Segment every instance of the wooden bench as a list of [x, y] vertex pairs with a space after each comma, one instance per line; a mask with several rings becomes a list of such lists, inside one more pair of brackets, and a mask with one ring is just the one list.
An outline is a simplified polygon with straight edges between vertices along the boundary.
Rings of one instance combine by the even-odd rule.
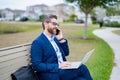
[[1, 48], [0, 51], [0, 80], [12, 80], [10, 75], [12, 75], [10, 74], [16, 71], [16, 70], [23, 66], [25, 66], [29, 64], [30, 62], [30, 49], [31, 45], [29, 42], [28, 44], [24, 44], [10, 47], [5, 48]]

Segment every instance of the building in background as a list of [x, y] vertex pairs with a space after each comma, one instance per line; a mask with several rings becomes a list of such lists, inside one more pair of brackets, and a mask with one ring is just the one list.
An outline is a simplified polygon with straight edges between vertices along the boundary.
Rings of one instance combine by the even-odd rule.
[[0, 21], [12, 21], [16, 20], [16, 19], [21, 17], [25, 12], [26, 11], [20, 10], [12, 10], [8, 8], [4, 9], [1, 9], [0, 12]]
[[53, 14], [57, 15], [60, 22], [65, 21], [63, 20], [68, 20], [70, 15], [74, 14], [74, 9], [75, 11], [74, 7], [67, 4], [60, 4], [52, 6], [48, 6], [44, 4], [40, 4], [42, 5], [36, 5], [28, 6], [26, 10], [25, 11], [19, 10], [14, 10], [8, 9], [10, 8], [0, 10], [0, 19], [2, 19], [6, 21], [16, 20], [16, 21], [20, 20], [20, 18], [26, 17], [30, 19], [31, 20], [39, 20], [39, 17], [42, 15], [48, 15]]
[[44, 13], [45, 15], [49, 8], [47, 5], [42, 4], [40, 5], [38, 5], [28, 6], [26, 10], [26, 16], [31, 20], [39, 20], [39, 16], [43, 15]]
[[13, 20], [16, 21], [21, 19], [19, 18], [23, 18], [22, 17], [25, 13], [25, 11], [23, 10], [13, 10], [14, 15]]
[[[42, 4], [40, 5], [36, 5], [27, 7], [26, 13], [28, 14], [30, 19], [37, 20], [39, 17], [39, 16], [44, 15], [48, 15], [53, 14], [57, 15], [60, 22], [64, 21], [65, 20], [70, 18], [68, 17], [72, 14], [74, 14], [74, 7], [66, 4], [59, 4], [54, 6], [50, 6], [52, 7]], [[33, 15], [29, 13], [33, 13], [36, 15], [36, 19], [34, 16], [34, 19], [31, 17]]]
[[75, 14], [75, 8], [74, 7], [67, 4], [59, 4], [54, 6], [55, 13], [58, 17], [60, 22], [63, 22], [65, 20], [69, 20], [70, 15]]
[[12, 21], [14, 18], [14, 13], [11, 9], [8, 8], [0, 10], [0, 20], [3, 21]]

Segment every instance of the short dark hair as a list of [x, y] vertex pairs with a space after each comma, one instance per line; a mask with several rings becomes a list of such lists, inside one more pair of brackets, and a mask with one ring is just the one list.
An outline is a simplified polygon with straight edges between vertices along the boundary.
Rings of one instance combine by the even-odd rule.
[[45, 29], [44, 22], [45, 22], [49, 23], [52, 18], [58, 19], [57, 18], [57, 16], [55, 15], [51, 15], [47, 16], [43, 19], [42, 24], [43, 29]]
[[57, 19], [57, 16], [55, 15], [50, 15], [49, 17], [50, 19], [53, 18]]

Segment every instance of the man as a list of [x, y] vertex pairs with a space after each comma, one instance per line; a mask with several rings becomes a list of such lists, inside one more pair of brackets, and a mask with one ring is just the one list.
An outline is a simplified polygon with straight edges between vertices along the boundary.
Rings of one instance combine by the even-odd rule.
[[102, 19], [99, 23], [100, 28], [102, 28], [103, 24], [103, 23]]
[[35, 71], [36, 69], [39, 79], [40, 80], [92, 80], [92, 79], [88, 70], [86, 66], [85, 65], [81, 65], [78, 69], [64, 69], [62, 68], [67, 67], [71, 65], [70, 62], [67, 61], [65, 57], [69, 55], [69, 50], [68, 43], [66, 39], [64, 39], [62, 32], [58, 27], [59, 27], [59, 25], [57, 21], [57, 16], [55, 15], [50, 15], [50, 16], [44, 19], [42, 23], [43, 29], [43, 31], [41, 35], [33, 41], [31, 48], [31, 53], [32, 65], [34, 69]]

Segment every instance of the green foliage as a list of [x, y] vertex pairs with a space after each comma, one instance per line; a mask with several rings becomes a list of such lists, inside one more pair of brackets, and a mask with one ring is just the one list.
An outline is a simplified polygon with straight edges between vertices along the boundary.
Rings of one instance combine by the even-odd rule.
[[82, 11], [86, 13], [90, 13], [92, 9], [98, 6], [102, 6], [105, 7], [109, 4], [115, 4], [113, 3], [120, 1], [118, 0], [64, 0], [71, 3], [76, 2], [79, 7], [79, 9], [80, 7]]
[[92, 24], [98, 24], [98, 21], [94, 20], [93, 19]]
[[95, 16], [91, 16], [92, 22], [92, 24], [97, 24], [98, 22]]
[[75, 17], [76, 18], [78, 17], [74, 14], [70, 15], [70, 21], [75, 21]]
[[109, 27], [120, 27], [120, 23], [107, 23], [109, 24], [104, 24], [104, 26]]
[[108, 16], [112, 16], [119, 15], [120, 13], [119, 9], [118, 11], [115, 7], [107, 7], [106, 10], [106, 15]]
[[39, 15], [39, 19], [42, 23], [42, 21], [45, 17], [47, 15], [41, 15], [40, 17]]

